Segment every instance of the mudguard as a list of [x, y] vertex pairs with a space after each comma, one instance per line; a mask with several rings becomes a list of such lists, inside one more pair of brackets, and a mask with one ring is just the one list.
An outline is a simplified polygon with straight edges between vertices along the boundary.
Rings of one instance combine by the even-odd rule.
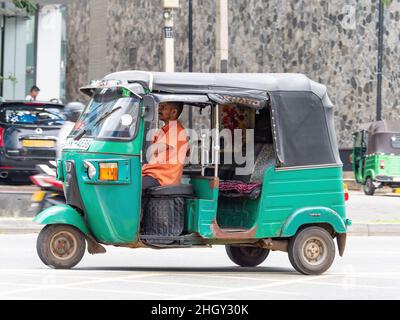
[[283, 225], [281, 232], [281, 237], [290, 237], [296, 234], [297, 230], [303, 225], [310, 224], [316, 224], [325, 223], [331, 225], [333, 229], [336, 233], [347, 233], [345, 222], [336, 212], [328, 208], [318, 207], [310, 207], [308, 208], [303, 208], [297, 211], [288, 218]]
[[374, 182], [376, 178], [375, 171], [373, 169], [370, 169], [366, 170], [364, 177], [364, 183], [367, 177], [371, 177], [371, 178]]
[[75, 209], [70, 206], [65, 204], [53, 206], [43, 211], [37, 216], [32, 220], [37, 223], [45, 225], [58, 224], [66, 224], [71, 225], [79, 229], [83, 233], [87, 236], [89, 235], [89, 231], [82, 217]]

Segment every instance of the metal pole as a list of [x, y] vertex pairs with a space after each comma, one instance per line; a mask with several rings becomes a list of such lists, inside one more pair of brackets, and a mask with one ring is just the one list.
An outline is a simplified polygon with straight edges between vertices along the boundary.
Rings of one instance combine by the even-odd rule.
[[[188, 0], [188, 66], [189, 72], [193, 72], [193, 4], [192, 0]], [[188, 114], [189, 120], [189, 128], [193, 129], [193, 110], [191, 105], [189, 108], [189, 116]]]
[[164, 11], [164, 52], [163, 67], [165, 72], [174, 72], [175, 63], [174, 60], [174, 33], [173, 8], [165, 8]]
[[228, 71], [228, 49], [229, 45], [228, 36], [228, 0], [217, 0], [217, 6], [216, 10], [217, 14], [216, 21], [217, 19], [216, 27], [217, 31], [216, 40], [216, 72], [227, 73]]
[[188, 66], [189, 72], [193, 72], [193, 4], [192, 0], [188, 0]]
[[379, 11], [378, 34], [378, 56], [377, 79], [377, 96], [376, 117], [377, 122], [382, 119], [382, 79], [383, 59], [383, 55], [384, 21], [384, 5], [383, 0], [379, 0]]
[[220, 137], [219, 128], [220, 130], [219, 123], [219, 106], [220, 105], [216, 104], [215, 109], [215, 137], [214, 152], [215, 166], [214, 177], [217, 178], [218, 178], [219, 159], [220, 155]]

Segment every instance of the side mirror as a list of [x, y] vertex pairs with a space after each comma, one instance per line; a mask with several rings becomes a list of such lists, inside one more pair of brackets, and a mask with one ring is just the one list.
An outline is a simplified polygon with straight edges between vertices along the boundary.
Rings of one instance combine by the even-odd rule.
[[157, 103], [154, 98], [155, 97], [149, 96], [144, 96], [143, 101], [143, 105], [144, 107], [142, 115], [145, 122], [151, 122], [155, 120], [155, 114], [157, 107]]

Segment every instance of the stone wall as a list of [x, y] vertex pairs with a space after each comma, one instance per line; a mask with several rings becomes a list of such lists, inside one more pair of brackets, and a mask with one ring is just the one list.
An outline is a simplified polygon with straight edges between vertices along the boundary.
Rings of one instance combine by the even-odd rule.
[[[249, 0], [245, 1], [229, 0], [229, 27], [230, 33], [229, 72], [300, 72], [327, 86], [330, 96], [336, 107], [335, 119], [340, 147], [351, 147], [351, 132], [357, 128], [357, 124], [375, 119], [376, 103], [377, 32], [378, 10], [378, 0], [340, 0], [336, 1], [320, 0]], [[163, 23], [161, 1], [157, 0], [108, 0], [107, 20], [104, 24], [104, 29], [98, 31], [107, 33], [107, 51], [104, 61], [109, 72], [127, 69], [162, 71], [162, 31]], [[394, 0], [385, 10], [385, 46], [383, 82], [383, 118], [400, 119], [400, 98], [399, 61], [400, 0]], [[90, 39], [88, 32], [89, 18], [89, 0], [75, 1], [70, 5], [69, 42], [68, 91], [70, 99], [80, 98], [77, 88], [87, 82], [88, 46]], [[193, 70], [200, 72], [215, 72], [215, 0], [193, 0]], [[188, 14], [187, 1], [181, 1], [181, 8], [175, 15], [175, 33], [176, 71], [188, 71]]]

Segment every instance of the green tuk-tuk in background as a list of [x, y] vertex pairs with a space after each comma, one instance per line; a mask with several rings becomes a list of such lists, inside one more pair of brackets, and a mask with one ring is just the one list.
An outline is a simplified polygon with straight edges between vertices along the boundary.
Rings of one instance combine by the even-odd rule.
[[[91, 254], [106, 252], [101, 244], [132, 248], [144, 247], [157, 249], [201, 247], [224, 244], [229, 258], [239, 266], [252, 267], [262, 264], [271, 250], [288, 252], [290, 262], [297, 271], [304, 274], [321, 274], [331, 266], [335, 256], [334, 241], [336, 237], [340, 256], [344, 253], [347, 227], [352, 223], [346, 218], [342, 166], [339, 156], [333, 120], [333, 107], [324, 87], [299, 74], [211, 74], [189, 73], [155, 73], [136, 71], [126, 71], [112, 74], [80, 90], [93, 97], [64, 146], [62, 159], [58, 161], [57, 176], [64, 184], [67, 204], [49, 208], [35, 218], [36, 222], [46, 225], [40, 233], [37, 242], [38, 255], [45, 264], [57, 268], [70, 268], [76, 265], [84, 255], [86, 243]], [[141, 195], [141, 169], [149, 142], [146, 138], [148, 131], [158, 126], [158, 105], [166, 101], [183, 102], [186, 108], [209, 118], [209, 126], [213, 129], [211, 137], [201, 134], [190, 141], [190, 156], [199, 155], [200, 163], [187, 162], [181, 185], [154, 187]], [[252, 129], [254, 134], [254, 161], [245, 175], [237, 173], [244, 163], [230, 162], [227, 155], [242, 154], [236, 144], [223, 141], [220, 131], [223, 127]]]
[[400, 187], [400, 121], [388, 120], [384, 120], [361, 125], [359, 131], [353, 133], [354, 141], [354, 145], [352, 155], [353, 168], [356, 182], [362, 184], [366, 195], [373, 195], [376, 189], [386, 186], [394, 188]]

